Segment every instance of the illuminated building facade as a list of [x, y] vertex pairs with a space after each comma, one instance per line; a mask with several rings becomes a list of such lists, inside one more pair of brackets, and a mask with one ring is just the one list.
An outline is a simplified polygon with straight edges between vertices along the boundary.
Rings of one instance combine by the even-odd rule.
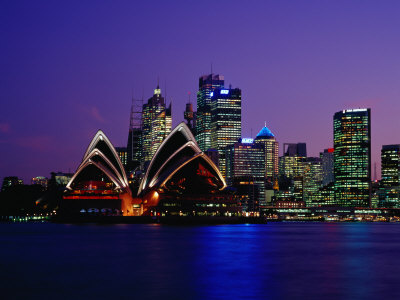
[[279, 158], [279, 174], [281, 177], [292, 178], [298, 176], [302, 176], [303, 174], [303, 166], [302, 162], [303, 158], [296, 155], [294, 156], [283, 156]]
[[383, 145], [381, 151], [381, 185], [383, 198], [381, 202], [380, 206], [391, 208], [400, 208], [400, 144], [394, 145]]
[[227, 183], [237, 189], [237, 194], [240, 195], [241, 203], [244, 210], [248, 212], [258, 212], [260, 208], [266, 205], [265, 196], [265, 154], [264, 145], [260, 144], [255, 144], [252, 139], [242, 139], [242, 142], [238, 142], [231, 145], [226, 148], [226, 167]]
[[126, 150], [126, 163], [123, 157], [120, 156], [122, 162], [128, 172], [130, 173], [139, 167], [143, 167], [143, 129], [142, 131], [143, 100], [132, 98], [132, 102], [130, 116], [130, 121], [128, 137], [127, 145]]
[[69, 182], [71, 179], [73, 175], [73, 173], [56, 172], [52, 172], [51, 175], [51, 179], [55, 181], [57, 185], [62, 186], [66, 186]]
[[48, 185], [48, 178], [42, 176], [38, 176], [31, 179], [31, 184], [34, 185], [40, 185], [44, 188], [46, 189]]
[[320, 198], [320, 189], [322, 186], [323, 173], [322, 170], [322, 159], [314, 157], [309, 157], [304, 159], [303, 160], [303, 199], [307, 207], [310, 207], [314, 205], [319, 202]]
[[143, 109], [142, 120], [143, 120], [142, 135], [143, 151], [142, 155], [144, 161], [150, 161], [151, 159], [162, 142], [171, 130], [172, 121], [171, 110], [171, 104], [167, 109], [166, 107], [164, 98], [161, 94], [161, 89], [157, 86], [152, 97], [148, 101], [147, 103], [143, 105]]
[[322, 181], [322, 185], [326, 186], [327, 185], [334, 182], [334, 148], [323, 149], [325, 151], [320, 153], [320, 157], [322, 162], [322, 174], [323, 176]]
[[60, 210], [61, 213], [69, 216], [95, 213], [113, 215], [123, 213], [123, 215], [132, 215], [131, 201], [132, 199], [125, 170], [119, 157], [112, 144], [103, 132], [99, 130], [94, 137], [88, 147], [78, 168], [68, 183], [61, 203]]
[[208, 75], [204, 75], [199, 78], [199, 89], [197, 95], [197, 111], [195, 129], [196, 127], [196, 138], [199, 146], [202, 151], [205, 151], [211, 148], [211, 93], [216, 89], [224, 87], [224, 76], [220, 75], [210, 74]]
[[219, 168], [225, 179], [226, 177], [226, 166], [225, 151], [226, 147], [235, 143], [240, 139], [241, 135], [241, 89], [227, 89], [215, 88], [211, 94], [211, 148], [216, 149], [219, 155]]
[[118, 155], [120, 160], [121, 160], [121, 162], [126, 169], [127, 163], [127, 148], [125, 147], [115, 147], [115, 149]]
[[127, 151], [127, 160], [126, 167], [127, 165], [127, 170], [131, 171], [133, 170], [141, 164], [143, 156], [143, 133], [142, 128], [130, 128], [128, 136]]
[[273, 133], [265, 126], [264, 126], [257, 135], [254, 141], [257, 144], [264, 145], [265, 155], [265, 159], [266, 167], [265, 176], [267, 180], [271, 180], [272, 183], [275, 178], [277, 178], [279, 169], [278, 170], [279, 160], [278, 156], [279, 150], [279, 145]]
[[[304, 165], [303, 163], [306, 158], [307, 152], [305, 143], [283, 143], [283, 149], [284, 155], [279, 158], [279, 188], [281, 192], [277, 194], [277, 200], [282, 200], [286, 201], [287, 195], [292, 195], [292, 201], [302, 201], [303, 199], [304, 185], [303, 187]], [[284, 191], [288, 191], [290, 193], [285, 193]]]
[[339, 206], [360, 207], [367, 207], [370, 205], [371, 175], [371, 142], [370, 119], [370, 109], [351, 109], [337, 112], [334, 116], [334, 166], [335, 188], [335, 201]]
[[240, 211], [232, 195], [225, 193], [226, 182], [218, 169], [207, 155], [201, 151], [191, 131], [186, 124], [182, 122], [168, 135], [157, 150], [151, 161], [144, 177], [141, 182], [138, 192], [138, 196], [142, 198], [141, 209], [143, 215], [223, 215], [236, 214]]

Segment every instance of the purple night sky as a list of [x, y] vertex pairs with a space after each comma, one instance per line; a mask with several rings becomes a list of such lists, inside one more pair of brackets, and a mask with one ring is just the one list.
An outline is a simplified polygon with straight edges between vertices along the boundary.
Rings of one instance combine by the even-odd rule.
[[280, 142], [306, 142], [309, 156], [316, 156], [325, 148], [333, 146], [333, 114], [342, 109], [368, 107], [372, 109], [372, 165], [377, 162], [379, 178], [380, 150], [382, 144], [400, 144], [400, 1], [394, 1], [122, 1], [26, 1], [4, 0], [0, 4], [1, 43], [0, 52], [0, 181], [5, 176], [20, 176], [28, 184], [33, 176], [49, 176], [51, 171], [74, 171], [79, 164], [86, 148], [97, 129], [103, 129], [115, 146], [125, 146], [127, 141], [131, 96], [149, 98], [159, 79], [163, 94], [167, 85], [167, 102], [173, 101], [173, 126], [183, 120], [183, 113], [189, 90], [194, 104], [199, 76], [209, 73], [212, 62], [214, 73], [224, 74], [226, 84], [242, 88], [242, 133], [244, 137], [254, 136], [264, 126], [264, 120]]

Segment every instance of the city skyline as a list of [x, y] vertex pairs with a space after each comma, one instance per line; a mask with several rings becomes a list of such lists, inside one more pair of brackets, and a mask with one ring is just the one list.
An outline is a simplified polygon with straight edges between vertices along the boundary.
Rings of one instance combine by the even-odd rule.
[[[213, 5], [213, 10], [206, 9], [208, 3], [178, 6], [178, 2], [169, 3], [168, 16], [161, 13], [165, 4], [112, 5], [101, 3], [94, 10], [84, 4], [76, 5], [65, 4], [3, 3], [2, 21], [8, 30], [2, 33], [7, 47], [2, 49], [1, 94], [3, 107], [0, 114], [0, 139], [1, 147], [0, 178], [16, 175], [28, 182], [34, 176], [48, 176], [51, 171], [75, 172], [88, 139], [101, 128], [116, 146], [126, 146], [132, 91], [134, 97], [149, 99], [160, 77], [160, 86], [167, 99], [167, 105], [173, 101], [173, 128], [182, 120], [189, 90], [194, 104], [199, 76], [210, 73], [213, 64], [213, 73], [225, 75], [225, 86], [242, 89], [242, 137], [254, 137], [264, 124], [274, 132], [279, 144], [305, 142], [310, 156], [316, 156], [325, 149], [333, 147], [332, 115], [337, 111], [362, 107], [371, 108], [372, 178], [374, 178], [374, 162], [378, 165], [377, 175], [379, 175], [381, 145], [398, 144], [396, 130], [400, 124], [397, 116], [400, 111], [399, 96], [398, 52], [400, 48], [397, 31], [400, 26], [396, 11], [400, 4], [394, 2], [365, 4], [361, 7], [353, 3], [320, 3], [312, 1], [306, 4], [258, 3], [244, 8], [236, 3], [221, 2]], [[153, 15], [159, 19], [150, 26], [144, 26], [146, 19]], [[220, 33], [216, 24], [233, 36], [229, 39]], [[238, 42], [227, 47], [230, 39]], [[203, 13], [200, 26], [196, 20]]]

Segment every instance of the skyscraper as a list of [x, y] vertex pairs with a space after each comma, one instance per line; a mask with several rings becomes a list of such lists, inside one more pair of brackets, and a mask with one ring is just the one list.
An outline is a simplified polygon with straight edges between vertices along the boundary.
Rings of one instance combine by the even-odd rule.
[[161, 94], [161, 89], [157, 86], [152, 97], [148, 101], [147, 103], [143, 105], [143, 114], [142, 112], [143, 125], [142, 129], [143, 133], [143, 161], [150, 161], [153, 156], [164, 139], [168, 135], [171, 130], [172, 121], [171, 112], [171, 105], [166, 109], [165, 99]]
[[261, 206], [266, 205], [265, 198], [265, 157], [264, 146], [260, 144], [242, 142], [238, 142], [226, 147], [226, 171], [228, 184], [236, 188], [241, 200], [244, 210], [254, 212], [258, 212]]
[[265, 153], [266, 171], [265, 175], [266, 179], [272, 183], [277, 178], [278, 174], [278, 165], [279, 145], [274, 135], [265, 125], [260, 131], [257, 135], [254, 141], [256, 144], [260, 144], [264, 146]]
[[355, 207], [368, 207], [370, 204], [371, 170], [371, 140], [370, 117], [370, 109], [351, 109], [337, 112], [334, 116], [334, 166], [335, 188], [335, 201], [337, 205]]
[[284, 155], [279, 158], [279, 175], [287, 178], [291, 178], [301, 176], [303, 176], [303, 167], [302, 160], [307, 157], [306, 144], [304, 143], [284, 143], [283, 152], [284, 150]]
[[[128, 172], [132, 171], [136, 168], [141, 165], [143, 156], [143, 139], [142, 122], [142, 118], [143, 100], [133, 99], [132, 98], [132, 102], [130, 116], [130, 122], [128, 138], [126, 152], [126, 162], [124, 165]], [[120, 160], [124, 163], [123, 159]]]
[[197, 94], [197, 108], [196, 131], [196, 139], [201, 150], [205, 151], [211, 148], [211, 94], [215, 88], [224, 88], [224, 76], [220, 75], [211, 74], [207, 75], [204, 75], [199, 78], [199, 90]]
[[241, 135], [241, 90], [237, 88], [235, 89], [229, 89], [215, 88], [211, 94], [211, 148], [216, 149], [219, 154], [219, 167], [222, 174], [226, 179], [226, 173], [225, 150], [228, 145], [232, 145], [240, 139]]
[[308, 157], [303, 160], [303, 199], [305, 202], [307, 207], [313, 206], [315, 204], [320, 200], [319, 194], [319, 190], [322, 185], [323, 174], [322, 169], [322, 159], [315, 157]]
[[383, 200], [381, 206], [387, 207], [391, 207], [400, 208], [400, 145], [398, 144], [396, 145], [383, 145], [381, 151], [381, 187], [383, 191]]
[[322, 181], [322, 185], [325, 186], [329, 184], [334, 182], [334, 150], [333, 148], [324, 149], [324, 150], [325, 151], [320, 153], [320, 157], [322, 161], [322, 172], [323, 176]]

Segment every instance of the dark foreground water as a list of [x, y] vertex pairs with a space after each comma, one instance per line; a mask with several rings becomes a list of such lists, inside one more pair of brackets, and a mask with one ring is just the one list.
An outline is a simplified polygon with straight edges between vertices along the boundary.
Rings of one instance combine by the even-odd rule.
[[323, 299], [400, 299], [400, 224], [355, 223], [340, 224], [318, 223], [272, 223], [264, 225], [176, 226], [154, 225], [68, 225], [47, 223], [37, 224], [0, 224], [0, 299]]

